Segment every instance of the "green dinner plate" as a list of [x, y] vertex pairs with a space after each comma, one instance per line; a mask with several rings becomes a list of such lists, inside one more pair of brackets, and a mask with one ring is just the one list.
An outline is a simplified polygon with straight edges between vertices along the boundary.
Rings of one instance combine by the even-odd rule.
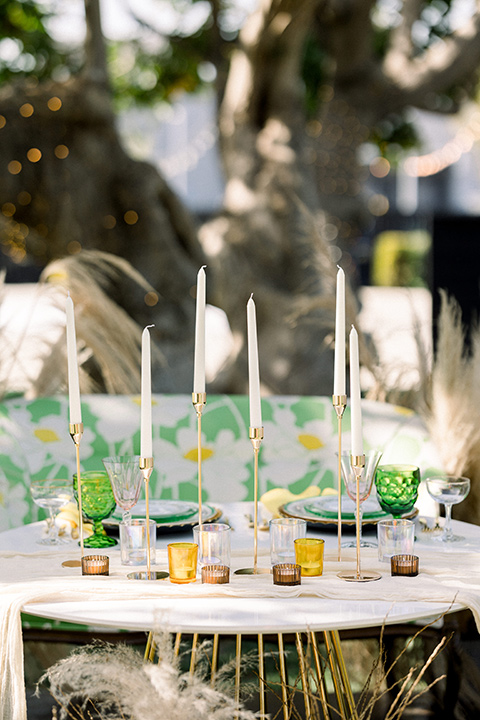
[[[324, 518], [338, 518], [338, 500], [337, 496], [328, 495], [330, 496], [318, 497], [310, 500], [310, 502], [305, 504], [305, 510]], [[387, 515], [382, 509], [375, 498], [367, 498], [362, 505], [362, 512], [364, 521], [378, 519]], [[353, 520], [355, 517], [355, 502], [345, 494], [342, 498], [342, 509], [342, 520]]]
[[[149, 503], [149, 516], [159, 524], [170, 523], [180, 523], [190, 521], [198, 512], [198, 504], [193, 502], [170, 500], [151, 500]], [[146, 512], [146, 506], [145, 501], [139, 501], [131, 511], [132, 518], [145, 518]], [[111, 519], [120, 522], [123, 516], [122, 510], [117, 507], [111, 517]]]

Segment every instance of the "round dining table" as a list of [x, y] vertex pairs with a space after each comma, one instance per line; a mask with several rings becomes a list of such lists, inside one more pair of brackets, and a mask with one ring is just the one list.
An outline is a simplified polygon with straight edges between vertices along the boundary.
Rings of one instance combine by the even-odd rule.
[[[15, 588], [15, 583], [21, 580], [23, 588], [33, 587], [31, 600], [26, 593], [22, 611], [39, 617], [97, 627], [149, 631], [160, 628], [174, 634], [256, 636], [260, 638], [272, 633], [281, 638], [289, 634], [297, 635], [297, 650], [301, 651], [301, 634], [323, 633], [326, 645], [331, 644], [335, 661], [333, 671], [342, 676], [345, 670], [338, 631], [412, 622], [424, 624], [469, 606], [478, 622], [480, 606], [480, 580], [478, 567], [480, 555], [480, 527], [454, 521], [455, 530], [465, 536], [465, 542], [448, 548], [417, 522], [415, 551], [420, 560], [420, 574], [413, 578], [391, 578], [389, 563], [379, 562], [377, 548], [361, 548], [362, 566], [380, 572], [381, 580], [367, 583], [348, 582], [337, 577], [340, 569], [355, 569], [355, 548], [343, 548], [340, 562], [337, 555], [337, 531], [333, 525], [312, 524], [308, 526], [308, 536], [324, 538], [325, 544], [324, 571], [322, 577], [302, 578], [301, 586], [285, 587], [273, 585], [272, 574], [238, 575], [233, 571], [253, 564], [254, 534], [251, 525], [252, 503], [226, 503], [220, 507], [223, 521], [231, 525], [231, 583], [224, 585], [203, 585], [199, 579], [190, 585], [175, 585], [167, 579], [154, 581], [126, 579], [132, 568], [121, 565], [119, 546], [98, 551], [110, 557], [110, 577], [82, 577], [78, 568], [62, 568], [61, 560], [79, 555], [78, 541], [71, 541], [58, 549], [37, 544], [43, 532], [43, 523], [35, 523], [0, 533], [0, 587]], [[167, 570], [167, 544], [193, 539], [192, 527], [158, 529], [156, 570]], [[257, 562], [259, 568], [270, 569], [270, 552], [268, 527], [260, 516], [257, 534]], [[48, 588], [48, 579], [59, 593], [34, 595], [36, 582]], [[363, 539], [375, 542], [377, 528], [373, 524], [364, 528]], [[345, 678], [345, 684], [338, 705], [351, 703], [351, 691]], [[354, 540], [355, 534], [344, 532], [344, 540]], [[15, 580], [15, 557], [21, 576]], [[30, 568], [30, 583], [26, 568]]]

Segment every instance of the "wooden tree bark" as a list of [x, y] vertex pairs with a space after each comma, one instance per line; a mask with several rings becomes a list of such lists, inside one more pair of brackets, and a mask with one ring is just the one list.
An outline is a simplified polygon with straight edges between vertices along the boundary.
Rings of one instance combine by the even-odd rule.
[[121, 146], [111, 105], [101, 32], [98, 0], [86, 0], [88, 25], [87, 56], [84, 73], [68, 82], [37, 86], [26, 83], [3, 88], [0, 92], [0, 114], [5, 118], [0, 133], [0, 155], [5, 171], [0, 174], [0, 205], [3, 209], [3, 223], [0, 229], [2, 243], [14, 259], [30, 252], [42, 266], [54, 259], [97, 248], [127, 259], [151, 284], [152, 292], [148, 294], [133, 283], [127, 285], [124, 277], [115, 282], [115, 273], [103, 279], [104, 289], [141, 325], [155, 323], [153, 334], [164, 356], [164, 364], [154, 376], [155, 390], [174, 391], [191, 384], [195, 304], [189, 290], [194, 286], [196, 272], [203, 259], [192, 218], [153, 166], [132, 160]]

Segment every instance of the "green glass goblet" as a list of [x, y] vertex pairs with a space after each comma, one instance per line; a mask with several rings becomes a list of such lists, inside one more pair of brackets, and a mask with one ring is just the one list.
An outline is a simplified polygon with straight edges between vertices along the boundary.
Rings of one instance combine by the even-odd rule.
[[[81, 474], [81, 485], [82, 507], [83, 515], [93, 522], [94, 531], [92, 535], [84, 540], [84, 546], [90, 548], [106, 548], [117, 544], [117, 541], [106, 534], [102, 524], [102, 520], [108, 517], [116, 507], [116, 503], [108, 474], [104, 471], [86, 471]], [[74, 495], [78, 503], [78, 490], [77, 475], [74, 473], [73, 480]]]
[[420, 481], [420, 471], [418, 467], [414, 465], [404, 464], [390, 464], [379, 466], [376, 471], [375, 482], [378, 502], [384, 511], [391, 514], [394, 518], [398, 518], [412, 511], [418, 496], [418, 489]]

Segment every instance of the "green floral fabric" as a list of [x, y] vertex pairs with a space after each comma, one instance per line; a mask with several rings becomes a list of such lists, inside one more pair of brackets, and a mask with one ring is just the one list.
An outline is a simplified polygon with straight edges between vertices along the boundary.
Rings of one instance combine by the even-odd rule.
[[[58, 396], [32, 400], [13, 398], [0, 403], [0, 531], [38, 519], [38, 510], [31, 499], [29, 489], [31, 480], [50, 477], [71, 477], [76, 470], [74, 445], [68, 431], [68, 397]], [[329, 397], [270, 396], [261, 401], [265, 437], [259, 454], [259, 494], [275, 487], [286, 487], [296, 494], [311, 485], [334, 487], [336, 478], [338, 439], [338, 421]], [[204, 499], [214, 503], [253, 499], [253, 448], [248, 438], [249, 420], [248, 396], [213, 395], [208, 397], [202, 416], [202, 485]], [[150, 483], [151, 498], [197, 500], [197, 420], [190, 395], [160, 395], [153, 395], [152, 411], [154, 468]], [[102, 468], [102, 458], [109, 455], [139, 453], [140, 439], [140, 399], [136, 396], [91, 395], [82, 397], [84, 432], [80, 446], [81, 467], [85, 470]], [[362, 406], [365, 449], [382, 448], [382, 462], [405, 462], [419, 465], [423, 473], [441, 468], [438, 456], [419, 417], [407, 409], [363, 400]], [[343, 449], [350, 449], [350, 415], [348, 406], [342, 424]]]

